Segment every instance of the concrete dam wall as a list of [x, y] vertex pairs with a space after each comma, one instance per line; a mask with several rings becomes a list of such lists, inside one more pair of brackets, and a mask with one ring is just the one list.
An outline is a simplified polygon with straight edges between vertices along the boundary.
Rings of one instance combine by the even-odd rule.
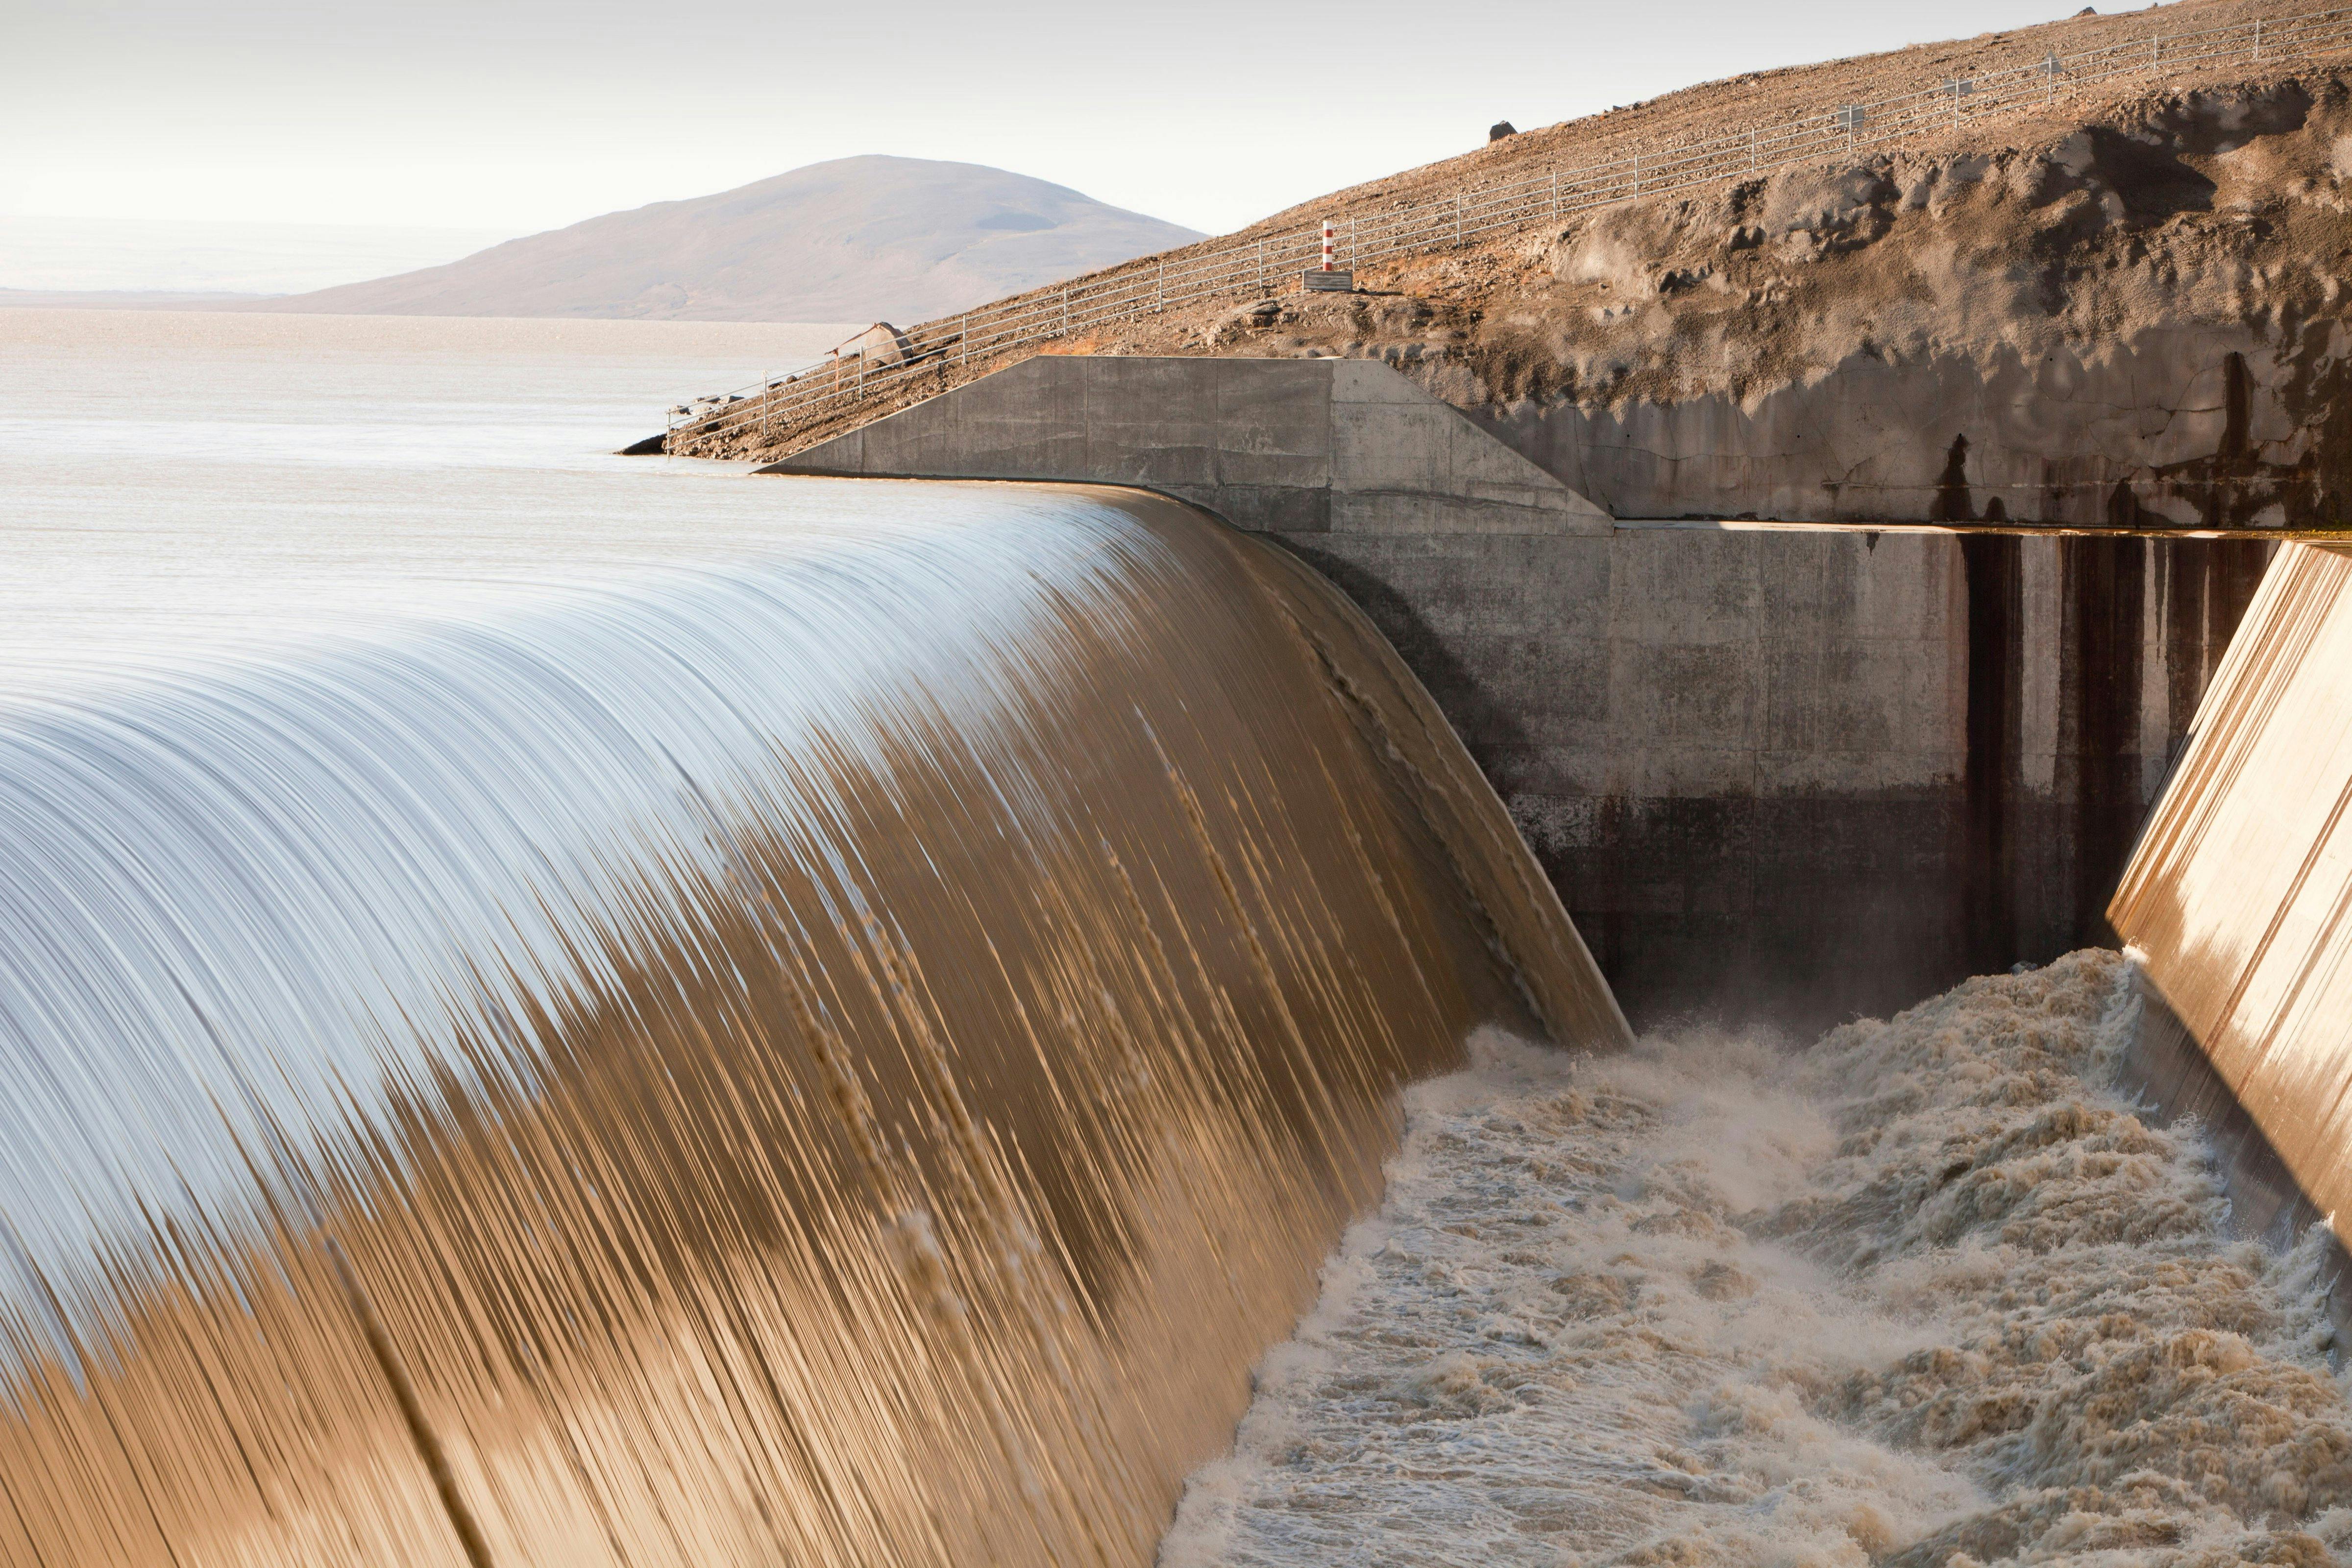
[[2337, 548], [2284, 545], [2208, 694], [2170, 784], [2149, 820], [2110, 908], [2114, 925], [2141, 955], [2150, 985], [2182, 1034], [2194, 1040], [2218, 1087], [2203, 1089], [2225, 1131], [2234, 1121], [2258, 1131], [2293, 1182], [2276, 1182], [2280, 1215], [2352, 1215], [2352, 1107], [2344, 1091], [2352, 1065], [2352, 971], [2346, 964], [2352, 920], [2352, 555]]
[[2107, 937], [2103, 910], [2137, 829], [2274, 545], [2262, 537], [2206, 539], [1620, 521], [1538, 462], [1388, 367], [1369, 362], [1045, 357], [1023, 363], [789, 458], [767, 472], [1076, 480], [1150, 487], [1280, 541], [1357, 599], [1425, 683], [1508, 805], [1635, 1023], [1692, 1007], [1762, 1008], [1799, 1026], [1900, 1006], [1965, 976]]

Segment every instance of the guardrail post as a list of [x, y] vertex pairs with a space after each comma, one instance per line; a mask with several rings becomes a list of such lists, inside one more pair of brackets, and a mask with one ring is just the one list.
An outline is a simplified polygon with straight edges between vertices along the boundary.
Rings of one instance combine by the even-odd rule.
[[1560, 216], [1560, 202], [1559, 189], [1559, 175], [1557, 170], [1551, 172], [1549, 181], [1551, 216], [1555, 221]]
[[1751, 129], [1748, 139], [1749, 163], [1749, 173], [1753, 174], [1760, 172], [1760, 158], [1759, 145], [1759, 132]]
[[1155, 280], [1155, 311], [1164, 311], [1165, 304], [1165, 292], [1164, 286], [1165, 264], [1164, 259], [1158, 263]]
[[1070, 326], [1069, 288], [1066, 283], [1061, 291], [1061, 335], [1067, 337]]
[[2054, 103], [2055, 84], [2061, 71], [2059, 55], [2054, 50], [2046, 55], [2046, 77], [2045, 105]]
[[2261, 57], [2263, 20], [2258, 17], [2253, 24], [2252, 58], [2259, 60]]

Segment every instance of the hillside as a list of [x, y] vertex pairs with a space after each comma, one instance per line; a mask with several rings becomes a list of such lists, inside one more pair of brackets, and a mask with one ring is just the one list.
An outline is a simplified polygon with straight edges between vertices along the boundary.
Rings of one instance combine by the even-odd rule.
[[[1621, 517], [1929, 521], [1989, 517], [2073, 526], [2344, 527], [2352, 520], [2352, 26], [2274, 0], [2188, 0], [2184, 4], [1730, 79], [1519, 137], [1297, 207], [1239, 235], [1302, 254], [1319, 214], [1348, 222], [1435, 211], [1503, 184], [1800, 121], [1843, 101], [1879, 102], [2062, 56], [2124, 65], [2053, 79], [2047, 101], [1936, 121], [1887, 143], [1802, 159], [1754, 174], [1389, 256], [1358, 268], [1356, 294], [1302, 295], [1295, 271], [1079, 331], [1054, 343], [926, 361], [800, 419], [719, 417], [677, 433], [673, 452], [778, 457], [1030, 353], [1380, 358], [1464, 409], [1567, 484]], [[1052, 291], [992, 308], [987, 319], [1052, 320]], [[1165, 258], [1171, 276], [1199, 265], [1199, 245]], [[2272, 29], [2259, 58], [2246, 46], [2257, 19]], [[1118, 269], [1089, 288], [1116, 292]]]
[[1064, 186], [976, 164], [864, 155], [820, 163], [719, 194], [605, 215], [559, 230], [509, 241], [444, 266], [269, 301], [255, 309], [318, 312], [779, 321], [917, 321], [1200, 237], [1194, 231], [1097, 202]]
[[2352, 70], [2321, 68], [2192, 88], [2147, 87], [2092, 103], [1657, 202], [1629, 203], [1464, 250], [1423, 255], [1363, 271], [1357, 296], [1297, 295], [1147, 319], [1087, 346], [1097, 353], [1380, 358], [1474, 416], [1538, 464], [1619, 516], [2012, 521], [2080, 526], [2344, 528], [2352, 505]]

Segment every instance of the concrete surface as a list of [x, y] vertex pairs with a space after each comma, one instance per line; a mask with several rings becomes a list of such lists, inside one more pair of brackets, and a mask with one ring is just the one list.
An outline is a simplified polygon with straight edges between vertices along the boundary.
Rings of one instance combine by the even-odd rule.
[[1797, 1028], [1904, 1005], [1974, 973], [2110, 936], [2101, 912], [2139, 823], [2273, 545], [2267, 541], [1622, 525], [1394, 371], [1370, 362], [1073, 358], [1034, 359], [802, 454], [766, 471], [1083, 480], [1143, 485], [1172, 493], [1273, 538], [1320, 569], [1364, 608], [1438, 700], [1535, 847], [1636, 1026], [1686, 1010], [1775, 1013]]
[[2339, 429], [2352, 335], [2341, 322], [2316, 322], [2280, 336], [2242, 327], [2172, 326], [2030, 354], [2008, 345], [1903, 361], [1857, 353], [1825, 374], [1744, 398], [1717, 394], [1665, 405], [1636, 400], [1604, 407], [1526, 401], [1477, 416], [1500, 438], [1621, 518], [1749, 517], [1819, 521], [2019, 521], [2079, 526], [2342, 526], [2345, 477]]
[[2352, 1055], [2346, 1050], [2347, 1020], [2352, 1014], [2352, 552], [2306, 544], [2284, 546], [2262, 585], [2203, 714], [2115, 896], [2110, 916], [2140, 952], [2150, 979], [2320, 1212], [2352, 1217]]
[[1040, 356], [808, 449], [761, 472], [1088, 480], [1144, 486], [1204, 506], [1245, 530], [1280, 533], [1433, 534], [1605, 534], [1609, 515], [1472, 423], [1468, 416], [1384, 366], [1368, 362]]

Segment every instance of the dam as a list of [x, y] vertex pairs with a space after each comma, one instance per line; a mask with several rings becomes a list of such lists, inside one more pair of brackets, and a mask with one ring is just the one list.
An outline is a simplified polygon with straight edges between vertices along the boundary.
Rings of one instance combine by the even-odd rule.
[[[1815, 862], [1769, 1001], [1792, 1031], [1879, 988], [1921, 987], [1801, 1052], [1727, 1025], [1628, 1025], [1562, 857], [1464, 702], [1548, 616], [1570, 629], [1520, 655], [1533, 670], [1738, 672], [1764, 642], [1782, 704], [1808, 638], [1873, 625], [1942, 680], [1864, 695], [1924, 737], [1912, 810], [1938, 836], [1968, 828], [1969, 715], [1983, 722], [1985, 543], [2019, 656], [1995, 661], [2023, 821], [2074, 831], [2032, 771], [2072, 698], [2046, 636], [2100, 602], [2058, 538], [1969, 531], [1630, 527], [1380, 366], [1071, 365], [1046, 375], [1218, 376], [1186, 443], [1126, 440], [1081, 378], [1069, 460], [1159, 468], [1013, 477], [971, 434], [1035, 429], [964, 401], [926, 449], [980, 478], [883, 479], [900, 426], [874, 426], [823, 475], [419, 468], [415, 531], [384, 533], [378, 503], [321, 528], [320, 498], [252, 516], [249, 452], [204, 497], [236, 527], [89, 531], [78, 474], [7, 547], [41, 595], [0, 632], [5, 1049], [0, 1562], [26, 1563], [1307, 1562], [1675, 1552], [1697, 1561], [1982, 1561], [2114, 1542], [2332, 1552], [2352, 1429], [2330, 1389], [2326, 1184], [2292, 1113], [2325, 1044], [2203, 1061], [2203, 956], [2116, 905], [2145, 966], [2097, 950], [1919, 998], [1975, 964], [1965, 946], [1910, 954], [1832, 900], [1839, 845], [1781, 844]], [[2173, 780], [2262, 775], [2206, 762], [2198, 703], [2309, 722], [2273, 679], [2325, 620], [2309, 545], [2136, 537], [2142, 626], [2177, 624], [2131, 689], [2143, 733], [2189, 732]], [[1967, 847], [1937, 836], [1878, 910], [1901, 936], [1972, 929]], [[2279, 556], [2232, 639], [2234, 586], [2147, 563], [2199, 545]], [[179, 451], [114, 479], [172, 496], [213, 480]], [[2294, 825], [2223, 850], [2224, 876], [2303, 854]], [[2019, 889], [2079, 900], [2094, 879], [2019, 854]], [[1668, 777], [1632, 710], [1591, 746]], [[1909, 979], [1838, 971], [1842, 950], [1921, 964]], [[1660, 971], [1622, 987], [1655, 1014], [1683, 1005]], [[2264, 814], [2204, 786], [2158, 810]], [[1450, 641], [1518, 585], [1521, 621]], [[1651, 710], [1678, 745], [1720, 710]], [[1696, 826], [1693, 861], [1741, 841]]]
[[[1375, 1194], [1399, 1085], [1449, 1064], [1481, 1022], [1591, 1047], [1622, 1043], [1625, 1026], [1570, 924], [1437, 714], [1359, 616], [1299, 566], [1167, 500], [1114, 492], [907, 486], [829, 510], [823, 487], [764, 547], [582, 572], [252, 647], [239, 631], [264, 559], [189, 561], [153, 589], [169, 656], [128, 652], [74, 607], [12, 630], [5, 777], [6, 1264], [0, 1270], [8, 1562], [1134, 1561], [1239, 1412], [1249, 1357], [1295, 1315], [1330, 1233]], [[922, 629], [883, 644], [856, 630], [886, 616]]]
[[[1531, 846], [1637, 1026], [1687, 1009], [1814, 1028], [1988, 973], [1886, 1024], [1850, 1024], [1788, 1068], [1708, 1037], [1647, 1037], [1626, 1066], [1558, 1067], [1487, 1036], [1470, 1070], [1411, 1094], [1407, 1142], [1378, 1217], [1351, 1230], [1314, 1311], [1267, 1363], [1234, 1451], [1189, 1485], [1163, 1563], [1550, 1562], [1557, 1540], [1648, 1542], [1623, 1561], [2042, 1561], [2126, 1547], [2157, 1561], [2231, 1561], [2273, 1549], [2292, 1509], [2352, 1494], [2352, 1433], [2308, 1356], [2341, 1335], [2339, 1189], [2334, 882], [2304, 888], [2342, 805], [2327, 742], [2344, 717], [2328, 646], [2341, 577], [2332, 552], [2247, 530], [2010, 527], [1976, 495], [1961, 437], [1918, 522], [1771, 524], [1707, 517], [1620, 520], [1563, 481], [1558, 458], [1372, 362], [1041, 357], [773, 463], [771, 476], [958, 476], [1135, 484], [1192, 501], [1277, 542], [1352, 596], [1430, 689]], [[2149, 1365], [2212, 1366], [2242, 1401], [2218, 1428], [2180, 1415], [2188, 1392]], [[1998, 1255], [1999, 1281], [1936, 1261], [1957, 1247]], [[1933, 1350], [1918, 1348], [1919, 1291], [1938, 1304]], [[2334, 1557], [2347, 1543], [2332, 1525], [2292, 1540]], [[1897, 1415], [1958, 1401], [2020, 1415]], [[2152, 1264], [2200, 1281], [2189, 1297], [2146, 1272]], [[2011, 1109], [1985, 1127], [1986, 1078]], [[2250, 1269], [2242, 1247], [2260, 1236], [2275, 1263]], [[1821, 1383], [1874, 1393], [1787, 1399]]]
[[[2259, 245], [2337, 231], [2342, 87], [2304, 78], [2155, 100], [2134, 132], [1987, 160], [1948, 145], [1583, 220], [1515, 254], [1568, 325], [1399, 289], [1286, 302], [958, 373], [733, 468], [588, 453], [582, 405], [656, 405], [557, 328], [158, 322], [169, 353], [98, 327], [1, 321], [16, 514], [0, 547], [0, 1564], [2311, 1564], [2352, 1561], [2352, 1405], [2344, 1394], [2342, 816], [2351, 793], [2338, 295]], [[1706, 346], [1705, 309], [1777, 332], [1819, 300], [1789, 282], [1906, 258], [1949, 283], [1955, 233], [2114, 248], [1994, 353], [1872, 334], [1772, 389], [1596, 397], [1559, 379], [1630, 334]], [[2223, 295], [2242, 319], [2058, 353], [2034, 334], [2170, 270], [2183, 316]]]
[[[1926, 521], [1773, 526], [1704, 519], [1616, 519], [1493, 429], [1378, 362], [1072, 357], [1037, 358], [774, 463], [769, 473], [1056, 479], [1150, 486], [1278, 542], [1349, 593], [1415, 670], [1504, 799], [1635, 1021], [1714, 1005], [1810, 1027], [1896, 1008], [1961, 979], [2109, 939], [2104, 909], [2134, 837], [2275, 545], [2263, 531], [2021, 530]], [[1974, 518], [1965, 468], [1945, 497], [1947, 516]]]

